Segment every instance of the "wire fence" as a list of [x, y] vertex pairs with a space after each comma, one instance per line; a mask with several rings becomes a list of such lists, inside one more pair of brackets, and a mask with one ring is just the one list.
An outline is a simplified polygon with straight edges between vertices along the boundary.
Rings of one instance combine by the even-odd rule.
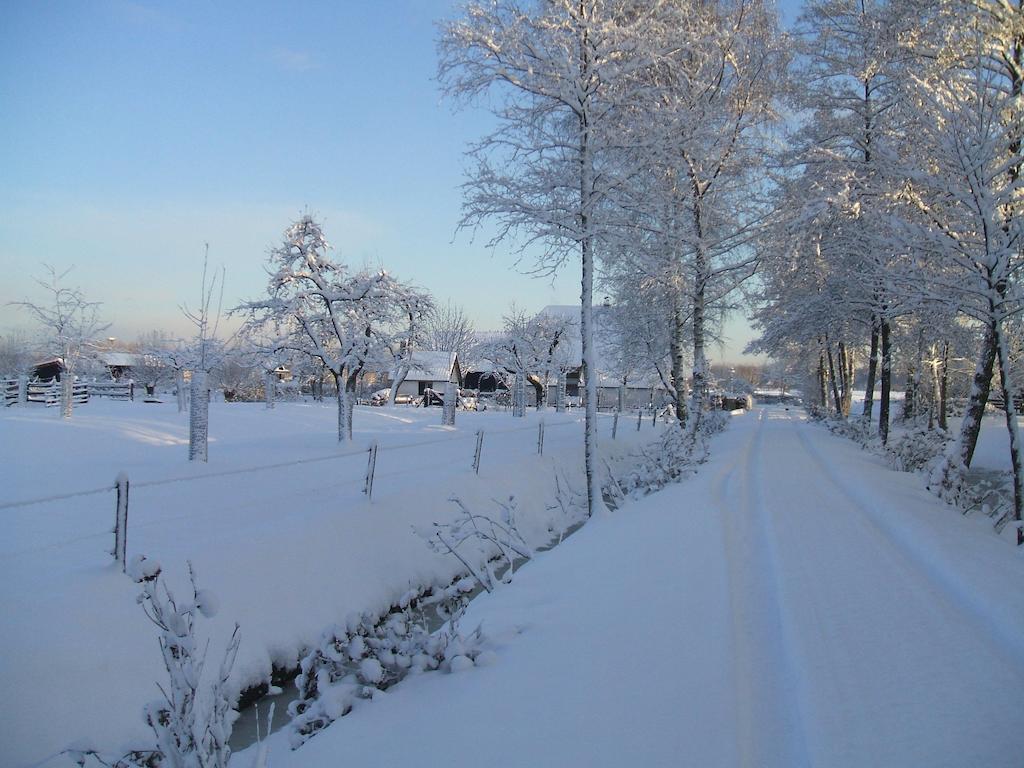
[[[109, 537], [112, 547], [109, 552], [124, 569], [126, 562], [129, 524], [134, 530], [207, 514], [204, 510], [189, 509], [188, 495], [155, 499], [153, 506], [173, 510], [158, 518], [141, 522], [129, 519], [129, 511], [135, 512], [140, 491], [182, 484], [192, 486], [213, 483], [213, 489], [200, 492], [207, 501], [204, 507], [220, 505], [244, 506], [246, 500], [229, 500], [232, 494], [248, 484], [216, 483], [221, 479], [253, 476], [260, 479], [250, 484], [258, 488], [274, 488], [276, 478], [284, 478], [286, 471], [306, 470], [318, 465], [337, 463], [338, 467], [326, 475], [349, 493], [359, 487], [368, 501], [372, 501], [375, 477], [380, 473], [382, 464], [391, 475], [408, 474], [416, 462], [403, 457], [396, 463], [394, 458], [416, 452], [419, 457], [432, 455], [422, 449], [437, 448], [435, 456], [421, 469], [425, 472], [443, 471], [460, 464], [453, 449], [462, 443], [469, 443], [464, 454], [465, 469], [478, 474], [488, 445], [491, 451], [544, 454], [546, 432], [551, 428], [582, 426], [581, 418], [541, 420], [526, 425], [501, 429], [469, 430], [401, 443], [385, 443], [374, 440], [363, 446], [322, 455], [209, 472], [135, 481], [122, 474], [111, 483], [99, 487], [0, 503], [0, 511], [22, 510], [81, 498], [111, 494], [108, 510], [114, 511], [112, 528], [85, 530], [76, 535], [3, 552], [0, 557], [8, 558], [65, 547], [85, 541]], [[618, 412], [607, 415], [609, 436], [614, 439], [620, 430]], [[534, 433], [523, 445], [494, 439], [518, 433]], [[274, 491], [268, 491], [252, 503], [271, 504]], [[638, 411], [637, 428], [656, 422]], [[63, 514], [77, 517], [82, 511], [80, 507]], [[103, 514], [98, 508], [89, 506], [88, 511]], [[76, 527], [68, 524], [69, 532]]]

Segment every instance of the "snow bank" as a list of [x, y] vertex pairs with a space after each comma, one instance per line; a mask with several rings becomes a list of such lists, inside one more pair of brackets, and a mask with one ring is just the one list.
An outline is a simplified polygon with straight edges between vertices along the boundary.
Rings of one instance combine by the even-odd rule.
[[[128, 530], [128, 557], [143, 553], [162, 562], [168, 583], [185, 590], [185, 560], [193, 561], [199, 583], [219, 598], [220, 612], [209, 622], [212, 648], [223, 647], [236, 620], [242, 626], [242, 643], [232, 680], [235, 689], [269, 677], [272, 665], [294, 665], [302, 650], [316, 643], [323, 629], [354, 611], [382, 611], [411, 587], [446, 580], [455, 574], [455, 562], [430, 552], [411, 527], [444, 519], [455, 511], [448, 498], [455, 491], [468, 504], [485, 510], [495, 499], [516, 495], [523, 525], [540, 537], [560, 512], [547, 508], [554, 498], [556, 471], [582, 491], [581, 425], [577, 417], [546, 412], [545, 456], [536, 455], [538, 413], [516, 420], [501, 412], [459, 413], [455, 428], [441, 426], [437, 409], [359, 408], [356, 417], [356, 447], [379, 442], [373, 502], [361, 495], [367, 453], [343, 456], [335, 441], [333, 405], [281, 404], [269, 411], [260, 404], [212, 404], [209, 465], [197, 467], [187, 463], [187, 423], [172, 404], [91, 403], [66, 424], [40, 408], [0, 413], [3, 503], [103, 486], [124, 469], [132, 480]], [[141, 707], [155, 696], [161, 669], [154, 633], [135, 601], [137, 589], [105, 553], [112, 546], [113, 491], [0, 511], [0, 605], [8, 618], [0, 627], [3, 678], [9, 694], [0, 705], [0, 741], [12, 766], [32, 764], [82, 738], [106, 749], [147, 738]], [[600, 430], [609, 454], [656, 435], [648, 421], [641, 432], [622, 429], [612, 444], [610, 417]], [[486, 431], [479, 476], [470, 469], [477, 428]], [[279, 465], [261, 471], [218, 474], [257, 465]], [[172, 477], [182, 480], [146, 486]]]

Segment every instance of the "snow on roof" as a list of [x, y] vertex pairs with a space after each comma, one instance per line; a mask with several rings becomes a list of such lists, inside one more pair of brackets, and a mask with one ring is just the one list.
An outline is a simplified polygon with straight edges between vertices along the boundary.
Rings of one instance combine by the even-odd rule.
[[139, 355], [121, 352], [105, 352], [99, 356], [102, 363], [109, 367], [128, 367], [137, 366], [142, 363], [142, 357]]
[[430, 350], [416, 350], [412, 355], [410, 371], [406, 377], [406, 381], [448, 381], [456, 362], [456, 353]]

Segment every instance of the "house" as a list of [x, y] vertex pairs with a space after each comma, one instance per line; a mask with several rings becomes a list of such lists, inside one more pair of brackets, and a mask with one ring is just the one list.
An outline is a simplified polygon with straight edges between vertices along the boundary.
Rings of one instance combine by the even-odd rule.
[[462, 387], [463, 378], [457, 354], [430, 350], [417, 350], [412, 353], [410, 369], [397, 391], [398, 395], [420, 396], [428, 389], [432, 389], [443, 392], [447, 383], [451, 381]]
[[137, 368], [141, 366], [145, 363], [143, 355], [121, 352], [102, 352], [99, 356], [100, 361], [107, 369], [112, 379], [118, 380], [125, 376], [130, 374], [132, 368]]
[[[663, 404], [666, 398], [664, 385], [656, 370], [637, 370], [620, 363], [620, 354], [612, 340], [612, 333], [609, 321], [612, 308], [606, 304], [593, 307], [596, 367], [597, 401], [598, 408], [616, 409], [620, 407], [626, 409]], [[560, 355], [566, 366], [566, 393], [571, 399], [582, 395], [582, 336], [579, 323], [581, 307], [570, 305], [548, 305], [537, 314], [563, 319], [567, 322], [568, 332]], [[554, 402], [557, 382], [549, 381], [548, 402]]]

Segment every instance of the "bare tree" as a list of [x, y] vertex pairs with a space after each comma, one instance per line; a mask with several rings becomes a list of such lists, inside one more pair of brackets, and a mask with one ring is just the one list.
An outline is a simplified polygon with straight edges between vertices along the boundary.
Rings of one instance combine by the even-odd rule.
[[[187, 304], [182, 304], [181, 309], [185, 316], [196, 328], [196, 334], [189, 347], [191, 377], [190, 384], [189, 460], [206, 462], [208, 458], [209, 408], [210, 390], [207, 376], [221, 362], [226, 345], [217, 337], [221, 319], [225, 272], [222, 267], [219, 276], [208, 277], [208, 243], [205, 247], [199, 306], [195, 309], [189, 308]], [[215, 308], [213, 302], [215, 295], [217, 302]]]
[[53, 266], [43, 264], [47, 276], [35, 280], [47, 296], [47, 300], [42, 303], [24, 301], [12, 303], [25, 308], [40, 324], [47, 335], [45, 342], [48, 349], [60, 358], [63, 368], [61, 398], [61, 413], [64, 418], [70, 418], [73, 410], [73, 385], [78, 364], [95, 340], [96, 336], [108, 328], [109, 324], [99, 320], [100, 302], [87, 301], [80, 289], [69, 287], [63, 283], [72, 268], [59, 273]]
[[475, 335], [472, 322], [461, 306], [449, 300], [444, 305], [435, 305], [424, 319], [424, 343], [429, 349], [457, 354], [460, 358], [464, 358], [475, 342]]

